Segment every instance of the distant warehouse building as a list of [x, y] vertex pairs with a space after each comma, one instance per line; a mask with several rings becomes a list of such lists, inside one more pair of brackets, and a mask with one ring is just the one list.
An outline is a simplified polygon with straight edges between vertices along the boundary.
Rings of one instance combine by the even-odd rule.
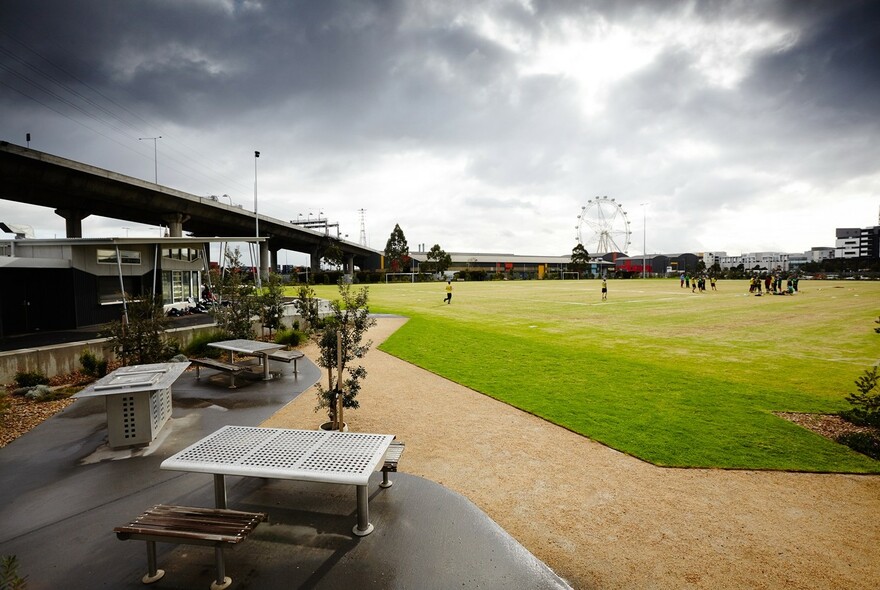
[[[450, 252], [451, 264], [447, 272], [465, 272], [482, 271], [490, 275], [500, 274], [517, 278], [543, 278], [552, 273], [572, 272], [571, 255], [551, 256], [518, 255], [510, 253], [474, 253]], [[610, 258], [623, 257], [622, 253], [605, 254], [609, 259], [603, 257], [592, 258], [584, 272], [597, 276], [615, 267]], [[414, 260], [413, 272], [419, 272], [422, 265], [428, 262], [427, 252], [410, 252], [410, 257]]]
[[646, 277], [661, 277], [683, 273], [695, 273], [700, 257], [692, 253], [674, 253], [672, 254], [653, 254], [645, 256], [635, 256], [618, 258], [615, 265], [615, 269], [619, 275], [628, 276], [642, 276], [643, 272]]

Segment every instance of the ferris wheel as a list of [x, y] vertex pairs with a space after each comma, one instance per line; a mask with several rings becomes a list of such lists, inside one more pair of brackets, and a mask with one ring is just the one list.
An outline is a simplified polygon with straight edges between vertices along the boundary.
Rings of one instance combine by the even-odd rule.
[[629, 220], [621, 204], [616, 202], [614, 198], [609, 199], [606, 195], [588, 200], [587, 205], [583, 206], [581, 212], [578, 216], [577, 235], [578, 243], [582, 244], [590, 254], [617, 252], [627, 253], [630, 242], [631, 233]]

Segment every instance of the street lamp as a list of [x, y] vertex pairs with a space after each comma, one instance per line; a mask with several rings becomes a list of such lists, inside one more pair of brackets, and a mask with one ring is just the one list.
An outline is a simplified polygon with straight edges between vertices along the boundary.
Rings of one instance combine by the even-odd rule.
[[[254, 202], [255, 224], [255, 230], [256, 238], [260, 238], [259, 237], [258, 199], [257, 164], [260, 152], [255, 150], [254, 155], [255, 174], [254, 187]], [[258, 258], [258, 266], [256, 274], [257, 286], [261, 288], [261, 276], [262, 264], [261, 255]], [[262, 254], [260, 247], [259, 241], [256, 242], [256, 247], [261, 254]]]
[[646, 202], [639, 205], [643, 207], [643, 261], [642, 278], [646, 278], [646, 219], [646, 209], [650, 202]]
[[152, 140], [154, 143], [154, 183], [158, 185], [158, 176], [157, 153], [157, 140], [162, 138], [162, 136], [157, 136], [155, 137], [142, 137], [137, 139], [142, 140]]

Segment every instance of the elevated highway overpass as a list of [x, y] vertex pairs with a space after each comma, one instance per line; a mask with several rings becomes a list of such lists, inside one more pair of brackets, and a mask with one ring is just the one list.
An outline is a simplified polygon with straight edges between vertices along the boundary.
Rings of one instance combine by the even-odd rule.
[[[172, 237], [182, 237], [184, 232], [194, 237], [255, 236], [256, 220], [255, 213], [206, 197], [199, 196], [6, 142], [0, 141], [0, 199], [50, 208], [65, 219], [67, 238], [82, 238], [82, 219], [94, 215], [154, 226], [167, 226]], [[261, 244], [260, 266], [264, 274], [272, 267], [277, 267], [277, 252], [284, 249], [309, 254], [312, 270], [318, 270], [320, 261], [331, 244], [337, 244], [342, 251], [347, 271], [352, 272], [353, 268], [376, 269], [381, 268], [381, 252], [331, 236], [329, 232], [310, 229], [259, 214], [259, 235], [265, 239]]]

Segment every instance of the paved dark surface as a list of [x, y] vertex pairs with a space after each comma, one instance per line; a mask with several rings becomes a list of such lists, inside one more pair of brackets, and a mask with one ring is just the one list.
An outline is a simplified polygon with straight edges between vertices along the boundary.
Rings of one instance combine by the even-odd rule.
[[[298, 377], [285, 364], [283, 379], [252, 382], [234, 391], [222, 386], [223, 375], [196, 381], [194, 371], [187, 371], [173, 386], [174, 415], [151, 445], [132, 451], [109, 450], [103, 399], [83, 399], [0, 450], [0, 555], [16, 555], [30, 590], [66, 588], [145, 588], [140, 580], [146, 571], [145, 543], [117, 540], [111, 529], [157, 503], [213, 506], [213, 489], [211, 476], [159, 470], [161, 461], [225, 424], [258, 425], [318, 380], [321, 372], [310, 362], [300, 361]], [[232, 588], [287, 589], [295, 588], [422, 589], [478, 588], [548, 589], [569, 587], [467, 499], [433, 482], [406, 474], [406, 452], [401, 461], [402, 473], [392, 474], [393, 487], [380, 489], [381, 473], [374, 474], [370, 489], [370, 518], [376, 530], [362, 539], [351, 534], [356, 520], [355, 487], [267, 479], [227, 477], [229, 507], [269, 513], [269, 518], [242, 544], [226, 552], [227, 575], [233, 578]], [[207, 589], [213, 579], [213, 549], [205, 546], [158, 544], [158, 566], [166, 571], [166, 576], [149, 587], [160, 589]]]

